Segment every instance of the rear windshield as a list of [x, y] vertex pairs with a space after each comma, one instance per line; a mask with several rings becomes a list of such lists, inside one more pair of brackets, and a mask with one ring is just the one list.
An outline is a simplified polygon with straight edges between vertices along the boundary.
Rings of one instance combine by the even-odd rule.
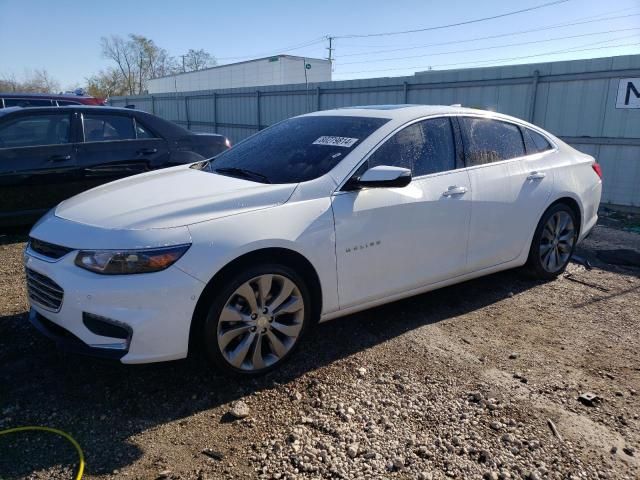
[[267, 183], [295, 183], [307, 181], [320, 177], [330, 171], [358, 145], [389, 120], [381, 118], [342, 116], [312, 116], [287, 119], [252, 136], [216, 157], [209, 166], [210, 170], [225, 175], [240, 176], [244, 173], [252, 174], [244, 177]]

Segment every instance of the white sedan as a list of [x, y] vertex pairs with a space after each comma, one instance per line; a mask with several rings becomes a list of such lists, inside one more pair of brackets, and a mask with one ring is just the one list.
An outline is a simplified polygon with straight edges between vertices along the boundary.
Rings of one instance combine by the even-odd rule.
[[34, 226], [24, 255], [32, 324], [70, 350], [120, 359], [124, 364], [180, 359], [201, 348], [222, 371], [258, 375], [275, 367], [288, 358], [313, 324], [480, 276], [524, 265], [538, 278], [551, 279], [564, 271], [575, 247], [595, 226], [601, 193], [601, 171], [596, 161], [534, 125], [505, 115], [457, 107], [389, 105], [323, 111], [288, 119], [256, 134], [209, 161], [142, 174], [101, 186], [61, 203]]

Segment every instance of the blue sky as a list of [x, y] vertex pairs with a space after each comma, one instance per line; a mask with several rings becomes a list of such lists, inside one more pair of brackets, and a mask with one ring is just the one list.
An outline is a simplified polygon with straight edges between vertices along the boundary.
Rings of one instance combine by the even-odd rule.
[[[145, 35], [176, 57], [191, 48], [207, 50], [224, 63], [280, 53], [326, 58], [328, 42], [319, 40], [328, 34], [337, 36], [416, 29], [486, 17], [547, 3], [552, 0], [457, 0], [281, 1], [216, 1], [114, 0], [103, 2], [60, 0], [0, 0], [0, 77], [14, 75], [19, 78], [29, 69], [45, 69], [65, 87], [83, 84], [85, 78], [109, 63], [101, 57], [99, 42], [102, 36], [135, 33]], [[335, 58], [334, 79], [407, 75], [429, 68], [442, 69], [640, 53], [640, 0], [570, 0], [563, 3], [507, 17], [450, 28], [409, 34], [362, 38], [339, 38], [335, 40]], [[536, 31], [481, 40], [477, 38], [525, 31]], [[538, 28], [573, 22], [589, 22], [542, 30]], [[571, 49], [575, 50], [553, 55], [547, 53]], [[316, 41], [302, 48], [288, 48]]]

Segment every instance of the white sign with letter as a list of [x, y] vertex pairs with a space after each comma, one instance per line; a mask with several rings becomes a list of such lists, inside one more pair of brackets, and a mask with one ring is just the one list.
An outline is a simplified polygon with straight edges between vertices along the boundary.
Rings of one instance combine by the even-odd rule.
[[621, 109], [636, 108], [640, 108], [640, 78], [628, 78], [624, 79], [620, 79], [616, 103], [616, 108]]

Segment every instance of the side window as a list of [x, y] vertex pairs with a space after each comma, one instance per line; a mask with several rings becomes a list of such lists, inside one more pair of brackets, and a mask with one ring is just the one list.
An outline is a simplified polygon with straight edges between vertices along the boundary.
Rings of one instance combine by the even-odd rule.
[[380, 165], [396, 166], [411, 169], [413, 177], [455, 169], [455, 150], [453, 133], [451, 123], [448, 118], [435, 118], [413, 124], [399, 131], [372, 154], [368, 161], [368, 168]]
[[23, 99], [17, 98], [5, 98], [4, 102], [6, 107], [10, 107], [17, 106], [25, 108], [28, 107], [53, 106], [51, 100], [46, 99], [31, 99], [27, 98]]
[[0, 126], [0, 148], [9, 148], [64, 144], [69, 143], [70, 137], [70, 114], [46, 114], [44, 115], [35, 115], [23, 116]]
[[88, 114], [84, 114], [84, 134], [85, 142], [94, 142], [124, 140], [131, 140], [136, 138], [133, 126], [133, 122], [132, 117], [116, 115]]
[[524, 139], [526, 150], [529, 155], [542, 152], [549, 150], [553, 148], [551, 144], [540, 134], [530, 129], [526, 128], [521, 128]]
[[465, 153], [468, 167], [514, 158], [525, 155], [525, 150], [522, 136], [518, 126], [506, 122], [484, 118], [460, 117], [462, 132], [465, 148]]
[[145, 127], [136, 119], [135, 126], [136, 126], [135, 130], [136, 136], [136, 138], [141, 139], [147, 139], [156, 138], [156, 136], [149, 130]]
[[533, 141], [537, 148], [537, 151], [540, 152], [550, 150], [554, 147], [541, 135], [533, 130], [527, 129], [527, 133], [532, 137]]

